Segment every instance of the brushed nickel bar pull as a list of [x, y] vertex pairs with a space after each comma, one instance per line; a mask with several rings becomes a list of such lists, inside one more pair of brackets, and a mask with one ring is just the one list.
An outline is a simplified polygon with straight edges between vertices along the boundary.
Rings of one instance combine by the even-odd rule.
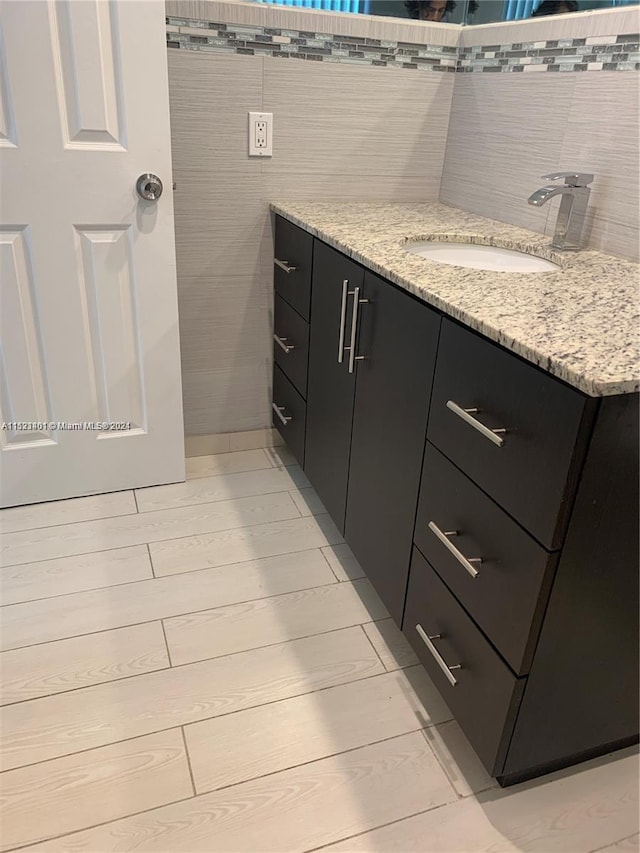
[[272, 408], [276, 415], [280, 419], [284, 426], [287, 426], [289, 422], [293, 419], [292, 416], [286, 416], [282, 414], [285, 408], [272, 403]]
[[445, 405], [453, 412], [496, 445], [501, 448], [504, 444], [504, 439], [501, 434], [505, 434], [507, 430], [503, 428], [499, 429], [490, 429], [474, 417], [473, 414], [477, 414], [479, 410], [475, 408], [464, 409], [452, 400], [448, 400]]
[[364, 360], [365, 356], [355, 356], [358, 320], [359, 310], [359, 305], [368, 303], [369, 300], [359, 298], [360, 292], [360, 287], [355, 287], [353, 292], [354, 300], [351, 328], [351, 337], [349, 351], [349, 373], [353, 375], [355, 367], [355, 361], [360, 360]]
[[294, 266], [289, 265], [287, 261], [284, 261], [274, 257], [274, 264], [288, 274], [294, 272], [298, 269]]
[[340, 321], [339, 336], [338, 357], [337, 359], [338, 363], [343, 363], [344, 355], [344, 345], [345, 333], [346, 315], [348, 292], [348, 279], [344, 279], [342, 285], [342, 296]]
[[456, 686], [458, 682], [452, 673], [453, 670], [460, 670], [462, 667], [458, 665], [449, 666], [445, 661], [433, 644], [432, 640], [441, 638], [440, 634], [429, 637], [423, 629], [420, 624], [416, 624], [416, 630], [434, 658], [436, 662], [452, 686]]
[[482, 564], [482, 557], [469, 558], [462, 554], [449, 539], [448, 537], [458, 535], [457, 531], [442, 532], [439, 528], [433, 521], [429, 521], [428, 527], [445, 546], [456, 559], [467, 571], [474, 579], [478, 576], [478, 572], [472, 564], [473, 563]]
[[273, 337], [274, 340], [287, 355], [296, 347], [293, 345], [284, 343], [289, 339], [285, 338], [282, 338], [274, 334]]

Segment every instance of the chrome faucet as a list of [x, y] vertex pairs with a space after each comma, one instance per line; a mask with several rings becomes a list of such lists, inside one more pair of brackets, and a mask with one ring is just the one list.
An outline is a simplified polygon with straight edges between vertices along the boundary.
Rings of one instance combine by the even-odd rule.
[[541, 206], [551, 198], [558, 195], [562, 195], [554, 236], [551, 247], [562, 250], [578, 250], [581, 246], [581, 238], [590, 192], [589, 184], [594, 180], [594, 174], [573, 172], [558, 172], [542, 176], [543, 180], [557, 181], [564, 178], [565, 184], [544, 186], [533, 193], [528, 199], [528, 203], [534, 206]]

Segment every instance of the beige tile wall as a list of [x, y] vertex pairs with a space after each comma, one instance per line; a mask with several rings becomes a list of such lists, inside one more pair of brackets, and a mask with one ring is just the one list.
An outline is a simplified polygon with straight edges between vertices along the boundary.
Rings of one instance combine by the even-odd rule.
[[[384, 201], [438, 200], [455, 75], [328, 64], [170, 50], [169, 63], [179, 304], [182, 357], [185, 430], [188, 436], [255, 430], [271, 425], [272, 226], [268, 202], [274, 198], [365, 199]], [[247, 114], [251, 109], [274, 112], [274, 155], [269, 161], [246, 157]]]
[[595, 173], [585, 234], [589, 245], [607, 253], [638, 260], [639, 163], [639, 80], [636, 72], [566, 73], [537, 75], [511, 74], [487, 75], [476, 73], [456, 76], [446, 157], [441, 189], [441, 201], [469, 211], [552, 235], [560, 199], [555, 199], [540, 209], [527, 205], [528, 196], [543, 183], [541, 176], [553, 171], [575, 169]]
[[[639, 131], [640, 75], [635, 72], [570, 72], [553, 74], [456, 74], [440, 200], [447, 204], [544, 233], [552, 235], [560, 199], [555, 199], [539, 210], [526, 204], [528, 196], [543, 183], [539, 176], [555, 170], [575, 169], [595, 173], [586, 228], [588, 245], [605, 252], [637, 260], [639, 253]], [[461, 31], [461, 45], [493, 44], [565, 38], [585, 38], [638, 31], [640, 16], [637, 7], [630, 9], [608, 10], [536, 20], [466, 28]]]

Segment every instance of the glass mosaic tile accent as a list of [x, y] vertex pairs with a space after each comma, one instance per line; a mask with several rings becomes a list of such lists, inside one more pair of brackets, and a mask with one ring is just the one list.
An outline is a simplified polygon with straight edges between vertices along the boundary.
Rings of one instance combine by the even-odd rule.
[[290, 30], [167, 17], [167, 44], [169, 48], [259, 56], [393, 68], [431, 72], [492, 73], [532, 71], [558, 72], [575, 71], [640, 71], [640, 34], [635, 34], [504, 44], [482, 45], [460, 48], [432, 44], [400, 42], [342, 35]]

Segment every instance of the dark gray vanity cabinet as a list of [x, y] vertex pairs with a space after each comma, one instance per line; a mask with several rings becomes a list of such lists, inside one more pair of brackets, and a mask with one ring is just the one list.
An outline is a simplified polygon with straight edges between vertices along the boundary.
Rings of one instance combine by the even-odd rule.
[[402, 619], [434, 364], [441, 316], [422, 303], [371, 273], [327, 245], [316, 240], [313, 264], [304, 468], [319, 496], [399, 626]]
[[441, 319], [440, 315], [418, 300], [367, 271], [364, 280], [366, 301], [360, 308], [357, 373], [346, 513], [345, 538], [397, 624], [401, 625], [411, 551], [411, 545], [435, 360]]
[[488, 771], [505, 786], [634, 742], [638, 735], [638, 396], [590, 398], [449, 319], [443, 319], [427, 436], [403, 629]]
[[277, 218], [276, 244], [285, 259], [296, 257], [297, 269], [313, 271], [278, 284], [289, 273], [276, 263], [276, 362], [274, 366], [274, 420], [361, 565], [436, 684], [487, 770], [506, 786], [638, 741], [638, 637], [639, 519], [638, 394], [593, 399], [435, 310], [317, 239], [305, 240], [296, 227]]
[[273, 416], [273, 426], [279, 430], [291, 451], [302, 466], [305, 460], [306, 410], [311, 280], [314, 241], [311, 235], [291, 223], [279, 218], [275, 238], [274, 275], [274, 329]]
[[309, 351], [307, 426], [305, 457], [305, 472], [341, 533], [344, 529], [356, 377], [355, 365], [350, 352], [351, 340], [357, 336], [357, 329], [353, 324], [354, 298], [363, 299], [364, 270], [357, 264], [323, 243], [315, 241], [311, 308], [312, 316]]

